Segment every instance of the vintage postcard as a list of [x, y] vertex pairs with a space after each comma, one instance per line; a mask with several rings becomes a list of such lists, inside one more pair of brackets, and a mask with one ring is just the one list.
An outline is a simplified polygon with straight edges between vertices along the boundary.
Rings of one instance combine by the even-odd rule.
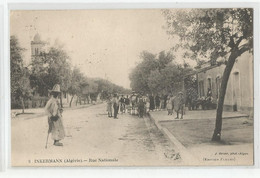
[[49, 166], [239, 166], [254, 166], [254, 93], [253, 20], [254, 8], [215, 8], [193, 9], [171, 9], [55, 10], [10, 10], [10, 26], [11, 140], [11, 166]]

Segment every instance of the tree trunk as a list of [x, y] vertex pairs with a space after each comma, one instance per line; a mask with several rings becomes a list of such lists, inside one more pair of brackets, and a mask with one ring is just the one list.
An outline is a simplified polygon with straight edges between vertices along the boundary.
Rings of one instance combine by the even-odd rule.
[[212, 137], [212, 141], [220, 141], [221, 139], [222, 120], [222, 118], [223, 108], [226, 91], [227, 86], [229, 78], [231, 72], [237, 57], [239, 56], [238, 51], [232, 51], [227, 62], [226, 66], [224, 71], [222, 80], [221, 85], [219, 97], [216, 114], [216, 118], [215, 129]]
[[25, 111], [24, 113], [25, 108], [24, 101], [23, 97], [20, 97], [22, 105], [22, 112], [24, 115]]
[[69, 106], [70, 104], [70, 108], [72, 103], [74, 96], [73, 94], [72, 97], [70, 101], [70, 102]]

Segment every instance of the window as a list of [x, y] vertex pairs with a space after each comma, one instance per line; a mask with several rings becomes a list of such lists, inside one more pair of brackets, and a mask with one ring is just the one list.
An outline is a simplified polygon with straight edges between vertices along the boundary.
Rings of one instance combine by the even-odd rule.
[[217, 78], [216, 76], [216, 97], [218, 100], [220, 91], [221, 83], [221, 79], [219, 75]]
[[35, 48], [35, 55], [38, 55], [38, 48]]
[[200, 97], [204, 96], [204, 81], [200, 81], [199, 84], [199, 95]]
[[208, 80], [208, 87], [211, 91], [212, 89], [212, 87], [211, 78], [206, 79]]

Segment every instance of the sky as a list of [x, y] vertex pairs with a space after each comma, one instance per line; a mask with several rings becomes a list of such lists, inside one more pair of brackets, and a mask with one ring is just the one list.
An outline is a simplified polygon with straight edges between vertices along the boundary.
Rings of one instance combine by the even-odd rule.
[[41, 10], [35, 11], [12, 11], [10, 14], [10, 35], [16, 35], [22, 47], [27, 49], [24, 53], [24, 59], [28, 64], [30, 61], [30, 43], [37, 32], [41, 35], [41, 40], [50, 42], [50, 44], [63, 44], [71, 59], [72, 65], [78, 67], [87, 77], [98, 77], [106, 79], [116, 84], [130, 89], [130, 84], [129, 75], [131, 71], [141, 60], [139, 57], [140, 53], [145, 50], [150, 52], [156, 54], [163, 50], [168, 51], [174, 45], [174, 40], [168, 36], [163, 28], [165, 21], [160, 9], [147, 9], [145, 10], [71, 10], [45, 11]]

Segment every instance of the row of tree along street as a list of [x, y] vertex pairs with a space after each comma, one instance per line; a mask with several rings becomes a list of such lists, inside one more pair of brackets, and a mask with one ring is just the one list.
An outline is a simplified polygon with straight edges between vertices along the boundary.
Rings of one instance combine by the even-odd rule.
[[[235, 62], [244, 52], [253, 52], [253, 8], [227, 8], [223, 9], [186, 9], [162, 10], [162, 14], [164, 15], [166, 22], [165, 28], [168, 35], [176, 39], [176, 43], [173, 46], [173, 51], [179, 53], [184, 50], [183, 59], [187, 58], [195, 60], [199, 66], [203, 61], [208, 61], [213, 64], [217, 62], [221, 62], [226, 65], [222, 78], [219, 97], [217, 105], [215, 130], [213, 134], [212, 141], [218, 141], [221, 139], [222, 119], [223, 108], [227, 85], [229, 77]], [[175, 62], [174, 58], [171, 54], [162, 52], [156, 55], [146, 52], [142, 52], [141, 57], [143, 60], [133, 71], [130, 76], [131, 82], [131, 87], [135, 90], [145, 92], [163, 93], [167, 92], [176, 93], [180, 88], [179, 84], [183, 79], [181, 77], [191, 69], [185, 64], [179, 67]]]
[[20, 46], [19, 41], [15, 36], [10, 36], [10, 52], [11, 74], [11, 108], [14, 109], [22, 108], [24, 113], [24, 109], [30, 107], [44, 107], [48, 99], [48, 91], [56, 84], [60, 84], [63, 94], [71, 94], [70, 107], [74, 97], [77, 96], [79, 102], [90, 99], [95, 100], [98, 94], [101, 93], [101, 99], [106, 97], [110, 93], [129, 93], [129, 91], [106, 80], [97, 78], [88, 78], [77, 68], [73, 68], [70, 62], [70, 58], [67, 54], [66, 51], [61, 48], [56, 47], [52, 47], [46, 52], [42, 53], [38, 56], [36, 56], [31, 60], [30, 64], [26, 66], [23, 57], [23, 53], [25, 49]]

